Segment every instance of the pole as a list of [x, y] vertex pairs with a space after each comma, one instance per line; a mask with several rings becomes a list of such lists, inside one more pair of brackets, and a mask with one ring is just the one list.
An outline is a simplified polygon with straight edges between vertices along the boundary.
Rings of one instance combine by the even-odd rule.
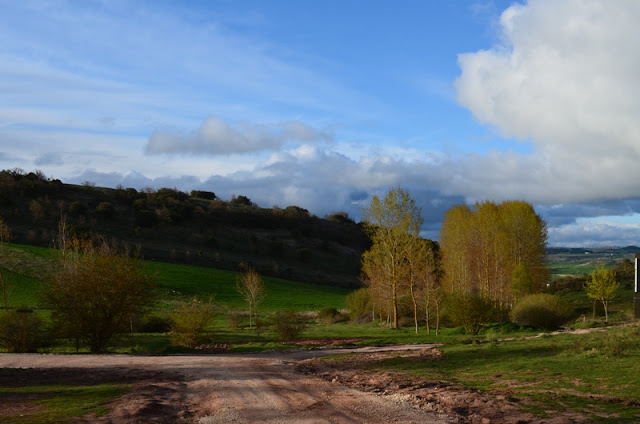
[[639, 264], [640, 254], [635, 254], [635, 275], [634, 298], [634, 316], [636, 319], [640, 318], [640, 283], [639, 268], [638, 270]]

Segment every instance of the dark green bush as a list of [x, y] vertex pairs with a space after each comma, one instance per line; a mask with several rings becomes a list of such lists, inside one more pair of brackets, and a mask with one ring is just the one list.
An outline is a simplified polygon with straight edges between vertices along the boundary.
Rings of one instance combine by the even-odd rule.
[[569, 320], [573, 313], [573, 308], [565, 301], [554, 295], [542, 293], [526, 296], [515, 305], [510, 314], [510, 319], [517, 324], [551, 330], [557, 328]]
[[299, 338], [307, 326], [306, 320], [302, 314], [293, 310], [287, 310], [283, 311], [280, 311], [275, 314], [273, 318], [274, 328], [281, 340], [294, 340]]
[[461, 293], [452, 293], [445, 301], [445, 311], [448, 319], [454, 326], [463, 326], [466, 332], [474, 335], [478, 334], [485, 325], [495, 320], [496, 315], [496, 311], [490, 300], [477, 294]]

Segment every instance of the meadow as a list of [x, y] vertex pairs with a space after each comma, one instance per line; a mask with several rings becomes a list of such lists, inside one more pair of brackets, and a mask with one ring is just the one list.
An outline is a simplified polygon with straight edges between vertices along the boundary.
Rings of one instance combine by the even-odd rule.
[[[559, 293], [576, 308], [577, 313], [567, 329], [607, 330], [602, 332], [568, 333], [555, 335], [532, 328], [524, 328], [508, 323], [488, 325], [478, 336], [467, 335], [462, 328], [443, 328], [438, 336], [422, 327], [417, 335], [411, 326], [395, 330], [377, 321], [362, 324], [348, 321], [328, 324], [315, 319], [318, 310], [329, 307], [343, 309], [348, 290], [335, 287], [306, 284], [274, 278], [264, 277], [267, 295], [259, 310], [265, 324], [259, 332], [242, 326], [233, 330], [228, 324], [227, 317], [231, 311], [245, 311], [246, 305], [234, 287], [239, 273], [208, 268], [158, 262], [145, 262], [145, 271], [155, 275], [158, 283], [151, 315], [162, 316], [180, 304], [196, 297], [203, 300], [213, 297], [220, 311], [210, 328], [211, 343], [225, 345], [227, 351], [240, 352], [298, 348], [311, 345], [318, 339], [345, 339], [348, 345], [373, 345], [415, 343], [443, 343], [441, 361], [416, 361], [390, 357], [370, 367], [384, 371], [390, 370], [429, 380], [443, 380], [505, 398], [542, 419], [560, 411], [569, 411], [595, 421], [637, 422], [640, 417], [640, 388], [635, 381], [640, 372], [640, 330], [632, 316], [633, 293], [622, 287], [611, 307], [610, 323], [606, 325], [601, 318], [591, 320], [592, 304], [583, 292]], [[9, 289], [9, 307], [26, 306], [37, 308], [35, 312], [46, 318], [50, 312], [43, 308], [37, 293], [46, 280], [46, 272], [56, 255], [52, 250], [24, 245], [4, 245], [3, 250], [4, 266], [1, 273]], [[93, 387], [84, 392], [87, 402], [69, 387], [0, 387], [0, 396], [18, 395], [24, 392], [42, 397], [52, 411], [62, 408], [61, 416], [76, 416], [87, 411], [102, 412], [102, 404], [126, 391], [127, 387]], [[115, 353], [156, 354], [200, 352], [191, 349], [172, 347], [168, 333], [132, 333], [119, 338], [110, 350]], [[273, 312], [291, 308], [306, 314], [310, 323], [297, 345], [281, 341], [268, 324]], [[50, 352], [74, 353], [76, 349], [68, 344], [49, 347]], [[72, 397], [81, 403], [66, 413], [62, 407]], [[348, 355], [328, 360], [349, 360]]]

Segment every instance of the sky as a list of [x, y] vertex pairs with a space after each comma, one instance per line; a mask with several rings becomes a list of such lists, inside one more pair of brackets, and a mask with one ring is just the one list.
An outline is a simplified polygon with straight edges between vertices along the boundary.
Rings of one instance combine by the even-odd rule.
[[423, 210], [423, 236], [437, 240], [444, 212], [456, 204], [520, 199], [531, 203], [547, 223], [550, 246], [586, 247], [640, 245], [640, 25], [640, 0], [404, 1], [164, 0], [95, 0], [23, 1], [0, 0], [0, 169], [39, 170], [66, 183], [92, 182], [99, 186], [214, 191], [222, 200], [243, 194], [262, 207], [299, 205], [318, 217], [343, 210], [357, 221], [373, 196], [398, 186], [408, 191]]

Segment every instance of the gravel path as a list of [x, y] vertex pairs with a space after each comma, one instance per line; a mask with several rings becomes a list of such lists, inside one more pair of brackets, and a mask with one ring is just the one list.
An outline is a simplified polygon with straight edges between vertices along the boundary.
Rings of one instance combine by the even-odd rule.
[[[424, 349], [434, 345], [414, 345], [408, 346], [339, 350], [335, 349], [238, 355], [164, 356], [0, 354], [0, 368], [14, 369], [15, 375], [9, 370], [0, 375], [1, 380], [11, 379], [14, 384], [42, 384], [47, 381], [106, 382], [123, 382], [135, 384], [135, 389], [114, 403], [113, 408], [107, 417], [86, 417], [88, 422], [111, 423], [265, 423], [455, 423], [456, 418], [418, 409], [399, 399], [367, 393], [313, 376], [297, 373], [294, 366], [301, 360], [336, 353], [362, 351]], [[8, 411], [20, 407], [15, 402], [3, 405], [0, 399], [0, 410]]]

